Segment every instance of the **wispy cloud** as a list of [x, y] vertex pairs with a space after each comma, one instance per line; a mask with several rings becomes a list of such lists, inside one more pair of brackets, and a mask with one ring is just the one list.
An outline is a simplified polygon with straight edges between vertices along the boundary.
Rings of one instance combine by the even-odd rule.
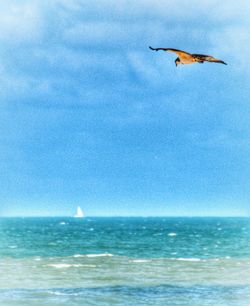
[[1, 55], [3, 60], [1, 78], [3, 82], [2, 92], [5, 96], [14, 94], [9, 89], [11, 84], [15, 84], [16, 92], [29, 92], [39, 88], [49, 91], [55, 90], [56, 79], [62, 79], [66, 82], [78, 84], [79, 79], [85, 84], [90, 82], [95, 83], [100, 77], [100, 82], [104, 83], [100, 76], [103, 72], [112, 83], [119, 78], [124, 82], [129, 82], [131, 72], [138, 76], [138, 80], [146, 80], [154, 86], [166, 86], [159, 79], [170, 67], [171, 54], [168, 61], [164, 62], [162, 54], [153, 60], [147, 48], [149, 44], [185, 48], [191, 52], [210, 52], [223, 57], [232, 58], [239, 63], [241, 68], [234, 66], [236, 70], [244, 69], [244, 58], [239, 55], [248, 49], [249, 41], [245, 25], [248, 23], [246, 16], [248, 5], [237, 5], [231, 1], [225, 4], [210, 0], [201, 2], [194, 0], [190, 5], [190, 1], [154, 1], [150, 0], [133, 2], [127, 1], [108, 1], [104, 0], [88, 3], [84, 1], [56, 1], [52, 3], [47, 1], [27, 1], [13, 1], [9, 4], [1, 4], [2, 14], [0, 21], [0, 41], [2, 45]]
[[9, 45], [28, 44], [34, 44], [38, 42], [41, 38], [42, 32], [44, 28], [44, 18], [42, 9], [42, 5], [37, 2], [25, 1], [11, 1], [7, 3], [2, 2], [0, 5], [1, 12], [0, 15], [1, 16], [0, 21], [0, 40], [1, 44]]

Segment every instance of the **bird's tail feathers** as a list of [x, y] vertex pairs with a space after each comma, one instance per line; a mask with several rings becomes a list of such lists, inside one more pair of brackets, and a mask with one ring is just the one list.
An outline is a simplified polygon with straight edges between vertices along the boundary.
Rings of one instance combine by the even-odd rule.
[[223, 63], [221, 64], [227, 65], [227, 63], [221, 60], [219, 60], [218, 63]]

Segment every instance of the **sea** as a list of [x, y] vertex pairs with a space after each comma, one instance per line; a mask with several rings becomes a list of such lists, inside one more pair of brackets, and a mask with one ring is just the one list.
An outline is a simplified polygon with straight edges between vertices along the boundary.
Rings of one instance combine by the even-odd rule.
[[0, 305], [25, 306], [87, 305], [108, 306], [112, 305], [197, 306], [250, 306], [250, 218], [150, 218], [74, 218], [58, 217], [56, 218], [0, 218]]

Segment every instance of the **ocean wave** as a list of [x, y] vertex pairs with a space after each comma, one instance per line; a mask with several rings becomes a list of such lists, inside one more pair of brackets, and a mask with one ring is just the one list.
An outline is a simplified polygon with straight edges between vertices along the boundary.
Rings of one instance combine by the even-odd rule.
[[131, 260], [128, 262], [139, 263], [144, 263], [151, 262], [151, 260], [141, 259], [134, 259], [136, 260]]
[[199, 262], [203, 260], [200, 258], [172, 258], [173, 260], [182, 261], [195, 262]]
[[[232, 260], [232, 257], [228, 256], [224, 256], [226, 257], [208, 258], [193, 258], [177, 257], [172, 257], [168, 259], [178, 261], [195, 262], [222, 262]], [[168, 258], [163, 258], [161, 259], [165, 259], [167, 260]]]
[[76, 264], [66, 264], [59, 263], [55, 264], [49, 264], [45, 266], [50, 267], [52, 267], [58, 269], [73, 268], [87, 267], [88, 268], [96, 268], [96, 265], [92, 265]]
[[35, 256], [34, 261], [40, 261], [43, 260], [39, 257], [36, 257]]
[[79, 258], [86, 257], [90, 258], [101, 257], [113, 257], [114, 255], [110, 253], [103, 253], [101, 254], [76, 254], [72, 256], [75, 258]]
[[101, 254], [87, 254], [84, 256], [89, 257], [94, 257], [92, 258], [97, 257], [112, 257], [115, 255], [108, 253], [105, 253]]
[[168, 236], [173, 237], [173, 236], [177, 236], [177, 233], [171, 232], [173, 233], [169, 233]]
[[62, 289], [61, 290], [59, 289], [55, 290], [49, 290], [48, 293], [52, 295], [61, 296], [77, 296], [81, 293], [78, 292], [78, 289], [75, 293], [73, 289], [70, 290]]
[[64, 268], [68, 268], [72, 266], [71, 264], [47, 264], [46, 266], [57, 268], [59, 269]]

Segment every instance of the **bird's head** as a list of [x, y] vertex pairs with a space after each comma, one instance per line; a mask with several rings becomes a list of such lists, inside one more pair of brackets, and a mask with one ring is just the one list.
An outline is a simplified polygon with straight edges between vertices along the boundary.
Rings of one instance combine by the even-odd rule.
[[180, 64], [181, 64], [179, 57], [177, 59], [176, 57], [175, 63], [176, 67]]

